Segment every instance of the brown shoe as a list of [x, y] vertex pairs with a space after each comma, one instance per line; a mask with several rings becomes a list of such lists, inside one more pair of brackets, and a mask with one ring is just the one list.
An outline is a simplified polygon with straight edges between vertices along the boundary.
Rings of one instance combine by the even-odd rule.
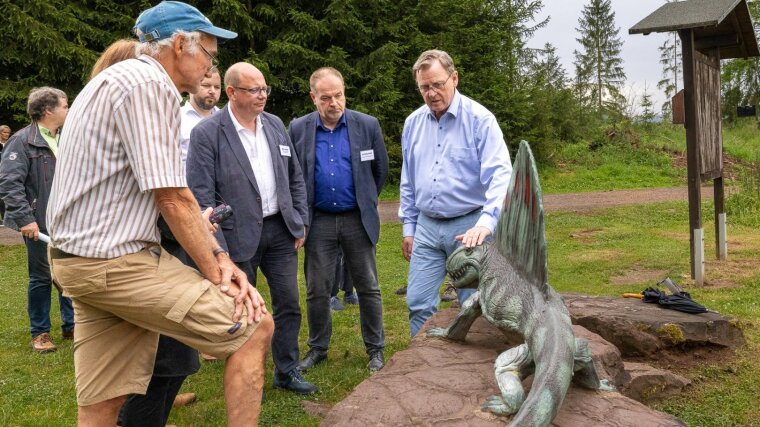
[[201, 359], [205, 362], [214, 362], [218, 360], [217, 358], [209, 354], [200, 352]]
[[173, 403], [173, 407], [179, 407], [188, 405], [196, 401], [196, 393], [183, 393], [176, 395]]
[[31, 345], [34, 351], [41, 353], [53, 352], [58, 349], [52, 341], [49, 333], [42, 333], [33, 338]]
[[62, 331], [62, 338], [65, 340], [73, 340], [74, 338], [74, 329], [72, 329], [68, 331]]

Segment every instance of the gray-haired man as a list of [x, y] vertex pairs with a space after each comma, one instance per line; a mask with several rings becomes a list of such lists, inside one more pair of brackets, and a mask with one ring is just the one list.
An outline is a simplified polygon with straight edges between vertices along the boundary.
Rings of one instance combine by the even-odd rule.
[[[187, 184], [179, 146], [181, 92], [195, 93], [214, 65], [218, 39], [232, 39], [236, 34], [215, 26], [195, 8], [183, 3], [166, 1], [141, 13], [134, 28], [141, 42], [137, 49], [141, 56], [114, 64], [90, 80], [71, 107], [71, 118], [78, 125], [65, 130], [61, 136], [60, 173], [55, 179], [47, 214], [53, 247], [49, 250], [53, 276], [73, 302], [78, 322], [74, 355], [80, 426], [113, 425], [126, 394], [144, 394], [151, 376], [159, 334], [169, 336], [199, 350], [227, 360], [224, 375], [225, 400], [228, 426], [257, 425], [264, 379], [265, 361], [274, 325], [261, 297], [214, 239]], [[160, 247], [156, 221], [160, 212], [178, 241], [198, 266], [198, 270], [187, 267]]]
[[[33, 350], [40, 353], [56, 351], [56, 347], [50, 336], [50, 315], [52, 283], [47, 255], [47, 244], [39, 239], [39, 233], [47, 233], [45, 213], [55, 171], [60, 129], [66, 118], [68, 110], [67, 96], [63, 91], [50, 87], [32, 88], [27, 103], [27, 112], [33, 122], [10, 138], [3, 151], [3, 160], [0, 164], [0, 196], [4, 201], [6, 208], [3, 224], [22, 233], [27, 250], [29, 279], [28, 300], [28, 313], [30, 320]], [[59, 290], [59, 301], [62, 324], [62, 338], [73, 339], [74, 318], [71, 300], [62, 296]]]

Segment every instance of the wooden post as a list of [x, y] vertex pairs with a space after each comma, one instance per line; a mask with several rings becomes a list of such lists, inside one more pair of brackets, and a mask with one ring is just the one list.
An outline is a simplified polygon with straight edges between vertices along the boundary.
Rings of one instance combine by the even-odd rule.
[[720, 260], [727, 260], [727, 240], [726, 219], [724, 199], [724, 187], [723, 178], [722, 176], [713, 180], [714, 192], [715, 220], [716, 257]]
[[685, 121], [687, 150], [687, 164], [690, 236], [691, 274], [697, 286], [702, 286], [704, 282], [704, 244], [701, 211], [700, 172], [699, 145], [698, 146], [699, 123], [697, 118], [696, 99], [695, 70], [694, 38], [692, 29], [678, 31], [682, 42], [682, 52], [683, 64]]

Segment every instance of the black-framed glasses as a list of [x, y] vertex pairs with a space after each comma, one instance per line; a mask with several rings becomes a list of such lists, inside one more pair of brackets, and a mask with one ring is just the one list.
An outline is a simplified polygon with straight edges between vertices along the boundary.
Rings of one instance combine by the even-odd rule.
[[271, 93], [272, 87], [268, 85], [267, 86], [261, 87], [248, 88], [238, 87], [232, 86], [235, 88], [233, 89], [244, 91], [249, 93], [250, 94], [255, 96], [260, 94], [263, 93], [268, 96]]
[[217, 69], [219, 64], [218, 59], [207, 50], [202, 44], [198, 43], [198, 44], [202, 50], [207, 56], [211, 62], [211, 66], [209, 68], [209, 72], [213, 69]]
[[418, 86], [418, 90], [422, 93], [424, 94], [428, 92], [428, 91], [432, 89], [437, 92], [441, 91], [449, 80], [453, 74], [454, 73], [450, 73], [446, 80], [442, 82], [435, 82], [430, 84], [420, 85]]

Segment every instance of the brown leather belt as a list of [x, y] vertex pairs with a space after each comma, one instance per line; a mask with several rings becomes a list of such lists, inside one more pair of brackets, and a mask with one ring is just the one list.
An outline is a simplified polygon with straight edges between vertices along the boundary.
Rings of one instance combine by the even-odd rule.
[[51, 247], [49, 251], [49, 255], [51, 259], [62, 259], [69, 258], [78, 257], [78, 255], [71, 254], [54, 247]]

